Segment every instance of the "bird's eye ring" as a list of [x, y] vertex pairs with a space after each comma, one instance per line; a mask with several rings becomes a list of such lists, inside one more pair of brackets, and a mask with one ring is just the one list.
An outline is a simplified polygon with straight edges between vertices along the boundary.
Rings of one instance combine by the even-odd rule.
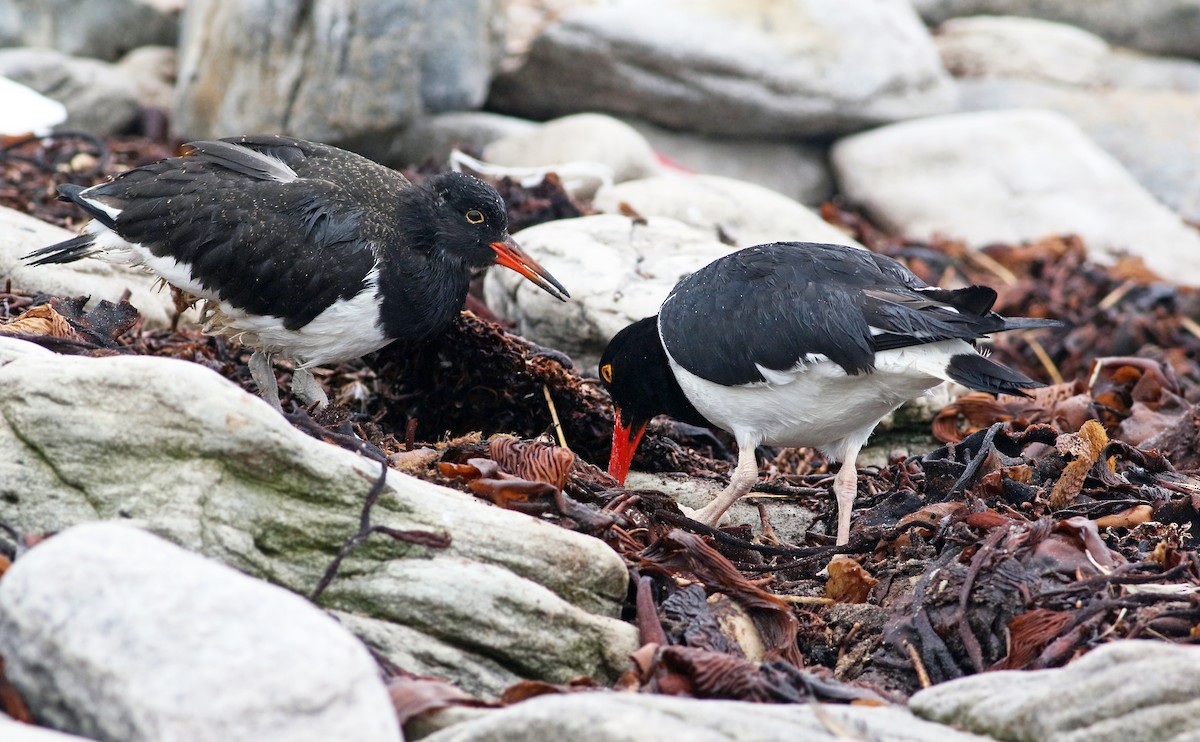
[[473, 209], [466, 212], [465, 217], [471, 224], [481, 224], [485, 219], [484, 215], [479, 209]]
[[612, 383], [612, 369], [611, 364], [605, 364], [600, 367], [600, 375], [604, 382], [608, 383]]

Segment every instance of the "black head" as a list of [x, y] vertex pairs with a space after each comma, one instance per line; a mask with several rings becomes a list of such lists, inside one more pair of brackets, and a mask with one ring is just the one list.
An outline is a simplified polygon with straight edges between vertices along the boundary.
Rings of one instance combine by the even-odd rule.
[[497, 263], [517, 272], [560, 300], [566, 300], [570, 296], [559, 282], [519, 247], [508, 233], [508, 216], [502, 197], [493, 187], [479, 179], [463, 173], [451, 172], [430, 177], [422, 186], [434, 197], [435, 248], [449, 254], [470, 268], [481, 268]]
[[615, 409], [615, 421], [609, 473], [623, 482], [634, 452], [648, 422], [657, 415], [665, 414], [686, 423], [711, 427], [710, 423], [700, 414], [686, 397], [675, 378], [659, 337], [656, 315], [632, 323], [614, 336], [602, 354], [599, 364], [600, 379], [612, 398]]

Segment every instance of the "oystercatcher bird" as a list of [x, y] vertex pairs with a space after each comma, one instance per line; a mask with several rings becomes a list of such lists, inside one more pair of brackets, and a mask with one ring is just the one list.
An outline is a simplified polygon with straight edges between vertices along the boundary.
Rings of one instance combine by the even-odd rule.
[[327, 398], [309, 368], [359, 357], [396, 340], [421, 341], [448, 327], [463, 308], [472, 271], [496, 263], [514, 270], [562, 301], [570, 297], [560, 283], [511, 240], [504, 201], [493, 187], [464, 173], [450, 172], [414, 184], [395, 171], [333, 146], [280, 136], [247, 136], [185, 144], [185, 154], [131, 170], [95, 187], [59, 186], [59, 198], [79, 205], [93, 218], [80, 236], [25, 255], [34, 265], [71, 262], [89, 256], [141, 266], [186, 293], [205, 301], [205, 331], [234, 337], [255, 350], [248, 365], [264, 399], [280, 408], [271, 357], [276, 354], [296, 361], [292, 390], [304, 403], [326, 404]]
[[791, 447], [818, 447], [827, 457], [844, 462], [832, 486], [838, 505], [837, 544], [848, 543], [852, 507], [857, 493], [856, 456], [880, 420], [893, 410], [947, 379], [975, 390], [1028, 396], [1023, 390], [1043, 385], [982, 355], [972, 341], [994, 332], [1061, 325], [1053, 320], [1002, 317], [990, 310], [998, 295], [985, 285], [949, 290], [928, 286], [894, 259], [838, 244], [774, 243], [740, 250], [713, 262], [680, 281], [656, 314], [621, 329], [603, 352], [598, 370], [616, 408], [609, 472], [622, 483], [649, 419], [663, 413], [685, 423], [728, 430], [736, 439], [740, 455], [728, 487], [694, 516], [714, 526], [737, 499], [747, 494], [759, 475], [754, 449], [761, 444]]

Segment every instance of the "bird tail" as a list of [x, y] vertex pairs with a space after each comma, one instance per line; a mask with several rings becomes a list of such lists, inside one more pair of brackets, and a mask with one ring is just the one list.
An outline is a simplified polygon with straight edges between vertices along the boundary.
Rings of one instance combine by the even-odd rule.
[[46, 247], [34, 251], [22, 257], [22, 260], [26, 261], [35, 266], [60, 263], [70, 263], [103, 251], [95, 248], [95, 235], [89, 233]]
[[990, 330], [989, 332], [1000, 332], [1014, 330], [1023, 330], [1043, 328], [1061, 327], [1065, 324], [1058, 320], [1051, 319], [1022, 317], [1012, 318], [1005, 317], [1003, 320], [1003, 326], [997, 330]]
[[1046, 385], [977, 353], [960, 353], [951, 357], [946, 369], [947, 377], [976, 391], [1030, 397], [1024, 390], [1043, 387]]

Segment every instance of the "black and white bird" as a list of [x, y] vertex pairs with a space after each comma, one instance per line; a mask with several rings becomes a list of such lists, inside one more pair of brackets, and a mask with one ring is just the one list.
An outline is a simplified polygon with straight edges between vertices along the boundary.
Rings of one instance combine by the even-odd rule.
[[247, 136], [185, 144], [185, 154], [131, 170], [94, 187], [60, 186], [59, 198], [79, 205], [92, 219], [79, 237], [25, 255], [34, 265], [71, 262], [88, 256], [141, 266], [184, 292], [205, 301], [205, 331], [235, 337], [254, 351], [249, 366], [264, 399], [280, 407], [271, 357], [275, 354], [297, 362], [291, 390], [305, 403], [326, 404], [326, 395], [311, 373], [310, 367], [358, 358], [395, 340], [420, 341], [448, 327], [463, 308], [472, 271], [496, 263], [518, 272], [561, 301], [569, 296], [560, 283], [522, 250], [509, 236], [507, 212], [498, 191], [472, 176], [451, 171], [414, 184], [394, 170], [333, 146], [279, 136]]
[[728, 430], [736, 439], [740, 455], [728, 487], [694, 516], [714, 526], [736, 500], [748, 493], [759, 475], [754, 449], [761, 444], [789, 447], [814, 447], [843, 464], [832, 486], [838, 505], [837, 544], [848, 543], [852, 508], [857, 492], [856, 457], [879, 421], [894, 409], [948, 379], [975, 390], [1019, 395], [1043, 385], [982, 355], [973, 342], [995, 332], [1059, 325], [1053, 320], [1002, 317], [991, 310], [998, 294], [984, 285], [951, 290], [928, 286], [894, 259], [846, 246], [804, 243], [774, 243], [740, 250], [713, 262], [680, 281], [662, 305], [659, 314], [630, 324], [613, 338], [602, 355], [598, 371], [617, 408], [609, 470], [622, 484], [647, 423], [660, 413], [686, 423]]

